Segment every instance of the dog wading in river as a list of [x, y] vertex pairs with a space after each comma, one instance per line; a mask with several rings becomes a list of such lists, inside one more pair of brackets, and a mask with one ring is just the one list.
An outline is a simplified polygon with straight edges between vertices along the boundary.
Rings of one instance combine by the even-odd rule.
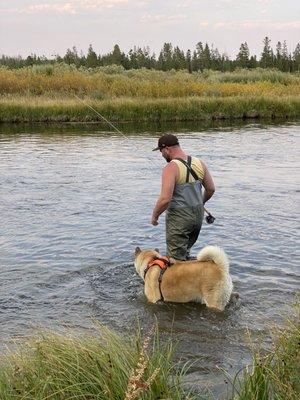
[[157, 249], [143, 250], [137, 247], [135, 251], [135, 260], [134, 264], [137, 272], [142, 278], [145, 284], [144, 291], [149, 302], [155, 303], [161, 300], [168, 302], [197, 302], [204, 303], [207, 307], [221, 311], [225, 308], [229, 301], [231, 296], [233, 287], [232, 280], [229, 274], [229, 262], [226, 253], [221, 248], [214, 246], [207, 246], [199, 252], [196, 260], [188, 261], [181, 261], [170, 258], [162, 257]]

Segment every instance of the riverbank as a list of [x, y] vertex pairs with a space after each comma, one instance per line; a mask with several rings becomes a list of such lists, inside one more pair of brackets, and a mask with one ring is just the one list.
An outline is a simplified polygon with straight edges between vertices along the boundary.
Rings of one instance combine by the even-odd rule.
[[[111, 122], [142, 121], [156, 122], [189, 121], [228, 120], [269, 118], [273, 119], [278, 118], [283, 119], [296, 118], [300, 116], [300, 96], [270, 97], [266, 96], [244, 97], [239, 96], [219, 98], [199, 97], [169, 98], [154, 99], [142, 98], [118, 98], [110, 100], [93, 100], [87, 97], [83, 97], [84, 104], [75, 97], [55, 99], [45, 97], [17, 96], [19, 97], [0, 98], [0, 122], [92, 122], [103, 121], [98, 112]], [[90, 108], [94, 108], [97, 112]]]
[[141, 121], [191, 121], [232, 119], [285, 118], [296, 118], [300, 116], [300, 75], [284, 73], [274, 70], [241, 70], [229, 73], [210, 71], [190, 74], [184, 71], [125, 70], [115, 66], [87, 69], [79, 69], [66, 65], [45, 65], [12, 70], [0, 67], [0, 122], [96, 122], [101, 120], [100, 116], [87, 106], [92, 107], [112, 122]]

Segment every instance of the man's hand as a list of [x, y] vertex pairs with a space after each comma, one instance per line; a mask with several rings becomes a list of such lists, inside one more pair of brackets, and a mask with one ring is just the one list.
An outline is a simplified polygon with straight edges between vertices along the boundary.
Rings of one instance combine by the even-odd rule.
[[158, 218], [157, 218], [153, 216], [151, 218], [151, 223], [153, 226], [157, 226], [158, 224]]

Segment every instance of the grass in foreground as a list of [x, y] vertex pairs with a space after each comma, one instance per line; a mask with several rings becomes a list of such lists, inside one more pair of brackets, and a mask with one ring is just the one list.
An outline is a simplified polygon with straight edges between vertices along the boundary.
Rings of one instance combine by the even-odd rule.
[[157, 333], [152, 339], [149, 335], [142, 343], [140, 335], [130, 340], [125, 340], [114, 332], [103, 327], [99, 327], [98, 335], [93, 337], [70, 337], [53, 333], [45, 333], [19, 346], [18, 350], [8, 355], [0, 367], [0, 398], [4, 400], [65, 400], [73, 399], [96, 400], [173, 399], [195, 399], [190, 395], [184, 393], [181, 387], [181, 381], [186, 371], [186, 367], [176, 368], [171, 364], [173, 348], [170, 341], [167, 345], [162, 346], [159, 341]]
[[253, 350], [253, 363], [251, 367], [245, 369], [242, 373], [237, 375], [233, 383], [234, 391], [233, 398], [236, 400], [298, 400], [300, 397], [300, 301], [296, 306], [296, 316], [293, 320], [289, 320], [283, 330], [276, 332], [273, 347], [268, 353], [264, 355], [258, 350]]
[[[0, 400], [80, 400], [199, 400], [207, 397], [207, 393], [203, 395], [185, 391], [183, 387], [183, 380], [188, 370], [187, 365], [177, 366], [172, 363], [173, 347], [171, 341], [161, 345], [157, 332], [153, 336], [151, 331], [143, 342], [139, 331], [136, 337], [127, 340], [107, 328], [99, 327], [97, 335], [76, 337], [54, 333], [44, 333], [18, 346], [17, 350], [6, 356], [0, 363]], [[258, 350], [253, 350], [253, 366], [244, 369], [233, 380], [231, 400], [298, 400], [300, 396], [300, 302], [296, 306], [296, 316], [288, 322], [285, 328], [276, 332], [273, 348], [265, 354]]]

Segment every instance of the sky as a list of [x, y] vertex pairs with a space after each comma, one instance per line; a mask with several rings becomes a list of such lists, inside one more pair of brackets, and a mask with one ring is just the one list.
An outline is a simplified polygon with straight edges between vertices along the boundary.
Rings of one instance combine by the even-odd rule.
[[247, 42], [250, 50], [250, 54], [260, 56], [263, 46], [262, 42], [265, 35], [271, 39], [271, 46], [275, 49], [277, 42], [286, 40], [289, 52], [293, 52], [300, 39], [300, 0], [131, 0], [0, 0], [0, 54], [12, 56], [20, 55], [24, 57], [32, 53], [49, 57], [56, 54], [64, 55], [67, 49], [76, 46], [77, 50], [86, 53], [90, 43], [97, 54], [105, 54], [111, 51], [116, 43], [126, 53], [135, 46], [148, 47], [157, 55], [165, 42], [169, 42], [183, 50], [194, 50], [198, 42], [207, 43], [234, 59], [242, 42]]

